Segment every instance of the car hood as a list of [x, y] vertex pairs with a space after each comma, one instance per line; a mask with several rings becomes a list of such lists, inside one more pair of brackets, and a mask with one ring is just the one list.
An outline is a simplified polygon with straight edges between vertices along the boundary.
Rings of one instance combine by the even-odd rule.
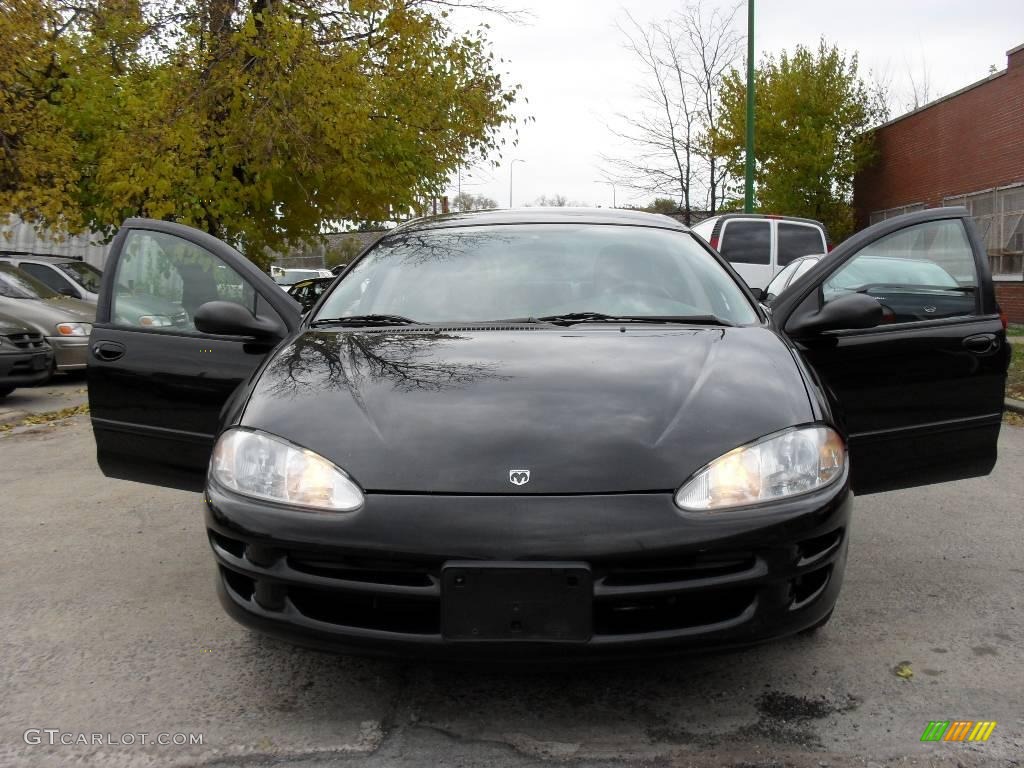
[[[685, 329], [676, 327], [556, 329], [541, 326], [537, 330], [343, 331], [308, 330], [278, 351], [257, 378], [240, 423], [287, 438], [336, 462], [366, 490], [435, 493], [596, 493], [671, 490], [709, 461], [752, 439], [812, 419], [810, 399], [791, 352], [774, 332], [762, 327]], [[512, 485], [510, 471], [530, 470], [529, 483]]]
[[96, 309], [95, 305], [69, 297], [62, 297], [50, 299], [17, 299], [6, 297], [0, 297], [0, 313], [47, 336], [55, 336], [55, 324], [63, 322], [94, 322]]

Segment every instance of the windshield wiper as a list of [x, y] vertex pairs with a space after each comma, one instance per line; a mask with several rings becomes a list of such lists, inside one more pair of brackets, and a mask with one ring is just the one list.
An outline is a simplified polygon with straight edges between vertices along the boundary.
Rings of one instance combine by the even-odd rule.
[[680, 316], [611, 315], [597, 312], [576, 312], [530, 318], [529, 321], [544, 322], [565, 325], [590, 322], [623, 323], [678, 324], [733, 326], [733, 323], [711, 314]]
[[366, 314], [334, 318], [321, 318], [311, 322], [311, 327], [317, 327], [331, 325], [376, 326], [422, 324], [417, 321], [400, 315], [388, 314]]

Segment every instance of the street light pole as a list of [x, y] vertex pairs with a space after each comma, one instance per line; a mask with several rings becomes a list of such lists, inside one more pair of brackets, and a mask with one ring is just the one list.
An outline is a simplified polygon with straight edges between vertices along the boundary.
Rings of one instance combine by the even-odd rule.
[[510, 164], [510, 168], [509, 173], [510, 176], [509, 181], [509, 208], [511, 209], [513, 206], [513, 170], [515, 163], [525, 163], [526, 161], [519, 159], [513, 159]]
[[746, 103], [746, 137], [745, 160], [745, 186], [744, 209], [747, 213], [753, 212], [753, 194], [755, 159], [754, 150], [754, 117], [755, 95], [754, 68], [754, 0], [747, 0], [748, 6], [747, 49], [747, 80]]

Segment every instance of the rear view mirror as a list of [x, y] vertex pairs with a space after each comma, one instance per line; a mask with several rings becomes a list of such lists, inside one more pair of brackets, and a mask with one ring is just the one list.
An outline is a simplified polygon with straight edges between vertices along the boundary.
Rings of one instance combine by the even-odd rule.
[[284, 330], [280, 324], [269, 319], [256, 316], [249, 309], [233, 302], [223, 301], [210, 301], [197, 308], [193, 318], [195, 326], [200, 332], [217, 335], [240, 336], [263, 338], [283, 338]]
[[882, 305], [874, 298], [862, 293], [853, 293], [838, 298], [825, 304], [820, 310], [803, 316], [794, 316], [788, 324], [786, 329], [792, 336], [807, 336], [826, 331], [871, 328], [880, 324], [883, 314]]

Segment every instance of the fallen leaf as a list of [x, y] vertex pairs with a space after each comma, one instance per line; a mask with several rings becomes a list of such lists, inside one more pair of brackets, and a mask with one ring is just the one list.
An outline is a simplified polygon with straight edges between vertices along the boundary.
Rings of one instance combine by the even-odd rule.
[[913, 672], [910, 661], [901, 661], [893, 669], [894, 674], [904, 680], [910, 680], [913, 676]]

